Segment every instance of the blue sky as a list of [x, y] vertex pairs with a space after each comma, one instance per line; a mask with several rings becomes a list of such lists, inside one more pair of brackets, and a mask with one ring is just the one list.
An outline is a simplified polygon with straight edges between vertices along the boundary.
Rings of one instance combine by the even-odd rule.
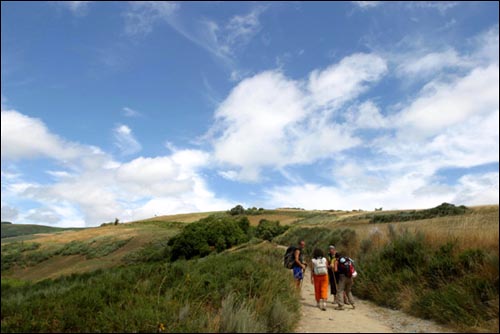
[[122, 222], [174, 213], [226, 210], [238, 204], [248, 207], [301, 207], [307, 209], [413, 209], [434, 207], [444, 202], [468, 205], [499, 204], [499, 2], [192, 2], [71, 2], [1, 2], [1, 41], [1, 184], [2, 220], [58, 226], [97, 226], [118, 217]]

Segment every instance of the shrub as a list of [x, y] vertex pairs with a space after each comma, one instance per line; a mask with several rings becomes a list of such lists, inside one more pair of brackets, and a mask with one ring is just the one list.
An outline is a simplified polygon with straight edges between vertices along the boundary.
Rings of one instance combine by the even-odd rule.
[[278, 221], [270, 221], [266, 219], [261, 219], [256, 229], [256, 235], [257, 237], [262, 239], [271, 241], [273, 238], [285, 232], [288, 228], [287, 226], [280, 226], [280, 222]]
[[230, 215], [241, 215], [245, 213], [243, 206], [239, 205], [236, 206], [229, 210]]
[[226, 249], [249, 240], [249, 235], [242, 229], [247, 229], [247, 233], [249, 226], [248, 219], [237, 219], [223, 215], [212, 215], [199, 221], [186, 226], [183, 231], [169, 240], [168, 245], [171, 246], [170, 253], [170, 257], [172, 261], [181, 258], [189, 259], [197, 256], [203, 257], [213, 252], [220, 252]]
[[446, 203], [442, 203], [442, 204], [434, 208], [423, 210], [416, 211], [416, 210], [395, 213], [389, 214], [379, 214], [371, 215], [370, 223], [376, 223], [399, 222], [433, 218], [445, 216], [456, 215], [460, 215], [466, 213], [469, 209], [462, 205], [458, 207], [452, 204]]
[[[381, 249], [371, 248], [368, 241], [362, 241], [364, 253], [360, 254], [357, 269], [360, 279], [356, 280], [354, 291], [358, 296], [370, 299], [380, 304], [394, 308], [402, 308], [411, 314], [468, 329], [488, 324], [498, 318], [498, 262], [488, 260], [484, 252], [478, 249], [469, 249], [458, 253], [455, 241], [449, 241], [436, 248], [432, 248], [425, 240], [422, 234], [412, 234], [406, 231], [399, 234], [393, 228], [390, 242]], [[408, 298], [409, 293], [412, 297]]]

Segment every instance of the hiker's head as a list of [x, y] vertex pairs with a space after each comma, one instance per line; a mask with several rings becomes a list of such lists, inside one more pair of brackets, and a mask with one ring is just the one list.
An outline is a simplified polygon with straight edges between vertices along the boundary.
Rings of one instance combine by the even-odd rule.
[[322, 250], [318, 248], [315, 248], [313, 252], [313, 258], [320, 258], [324, 256], [324, 254]]
[[336, 254], [336, 249], [334, 245], [330, 245], [329, 248], [330, 255], [331, 254]]
[[298, 244], [300, 248], [304, 248], [305, 246], [305, 241], [303, 240], [299, 240], [299, 243]]

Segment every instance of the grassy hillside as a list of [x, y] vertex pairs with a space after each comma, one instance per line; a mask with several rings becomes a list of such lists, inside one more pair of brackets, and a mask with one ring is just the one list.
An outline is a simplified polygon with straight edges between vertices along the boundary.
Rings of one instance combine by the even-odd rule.
[[1, 239], [6, 238], [43, 233], [53, 233], [71, 230], [80, 230], [77, 228], [59, 228], [40, 225], [20, 224], [14, 224], [6, 222], [2, 222], [1, 227]]
[[[421, 213], [415, 212], [414, 220], [408, 218], [412, 211], [330, 211], [311, 211], [287, 209], [250, 211], [248, 215], [231, 216], [226, 213], [203, 213], [157, 217], [142, 221], [53, 234], [34, 235], [31, 240], [2, 242], [2, 331], [58, 331], [62, 332], [105, 331], [154, 331], [159, 324], [164, 324], [167, 332], [182, 331], [292, 331], [297, 313], [296, 295], [287, 288], [292, 278], [281, 265], [283, 253], [272, 244], [288, 245], [305, 238], [309, 255], [315, 247], [327, 248], [332, 242], [339, 250], [355, 259], [359, 275], [354, 288], [354, 295], [425, 318], [431, 318], [454, 327], [458, 331], [496, 331], [498, 327], [498, 277], [499, 225], [498, 206], [472, 207], [460, 214], [421, 219]], [[380, 223], [371, 223], [376, 215], [385, 216]], [[273, 244], [263, 243], [261, 238], [272, 239]], [[277, 220], [283, 224], [278, 229], [273, 222]], [[55, 310], [54, 315], [46, 314], [46, 310]], [[402, 215], [404, 222], [393, 221]]]
[[326, 248], [327, 244], [335, 244], [340, 252], [355, 259], [358, 275], [353, 289], [355, 295], [375, 302], [381, 305], [404, 310], [405, 312], [424, 318], [433, 319], [441, 323], [453, 326], [456, 331], [469, 332], [498, 332], [499, 288], [499, 209], [497, 205], [471, 208], [462, 214], [423, 219], [409, 220], [405, 217], [402, 222], [380, 223], [370, 223], [374, 214], [401, 216], [400, 212], [384, 212], [358, 213], [335, 218], [322, 214], [298, 222], [294, 227], [274, 240], [284, 244], [294, 243], [299, 239], [305, 239], [309, 253], [316, 247]]

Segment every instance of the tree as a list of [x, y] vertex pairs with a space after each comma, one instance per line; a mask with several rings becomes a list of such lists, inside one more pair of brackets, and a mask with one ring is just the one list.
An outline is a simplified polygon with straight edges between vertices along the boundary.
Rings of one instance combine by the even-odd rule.
[[238, 205], [236, 206], [230, 210], [230, 214], [234, 216], [235, 215], [237, 215], [244, 214], [245, 210], [244, 209], [241, 205]]

